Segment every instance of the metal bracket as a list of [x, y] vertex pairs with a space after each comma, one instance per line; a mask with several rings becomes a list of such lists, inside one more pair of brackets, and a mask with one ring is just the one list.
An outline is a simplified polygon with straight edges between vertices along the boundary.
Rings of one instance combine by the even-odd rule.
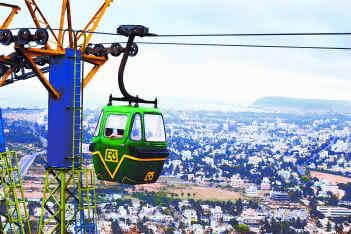
[[158, 101], [156, 97], [155, 100], [151, 101], [152, 100], [145, 100], [138, 97], [139, 96], [133, 97], [129, 97], [131, 98], [125, 97], [119, 98], [111, 96], [113, 95], [111, 94], [109, 98], [109, 100], [108, 105], [111, 106], [113, 101], [128, 102], [130, 106], [134, 103], [136, 107], [138, 107], [140, 103], [145, 104], [153, 104], [154, 106], [154, 108], [158, 108]]

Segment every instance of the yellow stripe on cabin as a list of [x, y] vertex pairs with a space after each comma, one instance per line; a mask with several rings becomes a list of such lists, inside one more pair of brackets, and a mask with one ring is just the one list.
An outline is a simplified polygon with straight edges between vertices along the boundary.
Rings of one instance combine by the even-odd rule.
[[118, 164], [113, 173], [112, 174], [101, 154], [100, 151], [97, 151], [92, 153], [94, 156], [97, 155], [98, 155], [104, 166], [106, 170], [112, 179], [115, 177], [121, 165], [125, 158], [130, 159], [135, 161], [146, 162], [164, 161], [167, 159], [165, 158], [157, 158], [147, 159], [139, 158], [128, 155], [123, 155], [121, 159]]

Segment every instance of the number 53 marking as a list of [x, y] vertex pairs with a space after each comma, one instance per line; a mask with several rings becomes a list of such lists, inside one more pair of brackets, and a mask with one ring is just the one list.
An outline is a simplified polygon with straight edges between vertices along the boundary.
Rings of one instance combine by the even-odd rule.
[[117, 163], [118, 161], [118, 150], [112, 149], [106, 149], [105, 156], [105, 161], [110, 162]]

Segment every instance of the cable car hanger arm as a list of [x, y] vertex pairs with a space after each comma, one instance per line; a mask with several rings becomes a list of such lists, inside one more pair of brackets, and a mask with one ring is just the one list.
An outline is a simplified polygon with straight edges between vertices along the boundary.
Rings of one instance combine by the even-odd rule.
[[124, 101], [129, 102], [130, 106], [133, 102], [137, 105], [140, 103], [150, 104], [154, 104], [155, 108], [157, 108], [157, 97], [153, 101], [142, 99], [137, 96], [133, 96], [126, 90], [124, 82], [124, 75], [125, 69], [129, 56], [136, 56], [138, 52], [138, 47], [134, 40], [136, 36], [144, 37], [145, 36], [151, 36], [155, 34], [149, 34], [149, 29], [143, 26], [139, 25], [121, 25], [117, 30], [118, 33], [128, 37], [128, 41], [125, 48], [120, 48], [123, 54], [119, 68], [118, 75], [118, 83], [120, 91], [123, 97], [121, 98], [116, 98], [111, 95], [110, 96], [108, 104], [112, 106], [112, 101]]
[[119, 67], [118, 76], [118, 80], [119, 88], [122, 94], [125, 98], [133, 98], [133, 96], [129, 94], [125, 87], [124, 82], [124, 73], [127, 62], [130, 55], [129, 56], [129, 51], [133, 50], [132, 49], [132, 47], [135, 37], [135, 35], [130, 35], [132, 36], [129, 36], [127, 44]]

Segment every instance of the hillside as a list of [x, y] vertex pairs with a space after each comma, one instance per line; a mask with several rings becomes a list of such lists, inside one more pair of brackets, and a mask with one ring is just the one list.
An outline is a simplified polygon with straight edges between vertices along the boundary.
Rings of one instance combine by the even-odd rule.
[[258, 108], [270, 111], [279, 112], [287, 112], [292, 113], [290, 112], [305, 113], [351, 113], [351, 101], [324, 100], [320, 99], [304, 99], [281, 97], [265, 97], [255, 101], [251, 106], [253, 108]]

